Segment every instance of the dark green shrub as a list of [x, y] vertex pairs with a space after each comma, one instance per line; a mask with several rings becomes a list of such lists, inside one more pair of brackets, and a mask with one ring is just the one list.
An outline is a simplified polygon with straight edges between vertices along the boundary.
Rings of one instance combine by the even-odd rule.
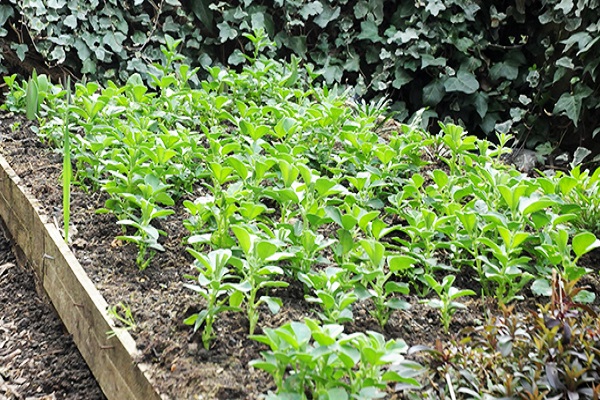
[[86, 2], [78, 0], [9, 0], [0, 5], [0, 38], [6, 39], [0, 49], [0, 56], [27, 61], [28, 56], [38, 52], [49, 66], [60, 65], [93, 79], [125, 81], [132, 72], [146, 72], [148, 64], [162, 60], [160, 48], [166, 34], [184, 39], [180, 51], [193, 66], [221, 63], [239, 65], [249, 44], [242, 34], [263, 27], [278, 45], [269, 55], [283, 57], [293, 53], [314, 64], [328, 84], [339, 83], [354, 86], [358, 95], [367, 97], [390, 96], [400, 119], [404, 119], [426, 105], [423, 123], [446, 117], [461, 121], [473, 133], [512, 132], [527, 140], [530, 147], [551, 139], [551, 147], [560, 144], [595, 148], [594, 139], [599, 131], [597, 67], [600, 62], [600, 26], [597, 20], [600, 4], [599, 0], [519, 0], [515, 1], [447, 0], [392, 1], [378, 0], [280, 0], [273, 2], [254, 0], [222, 2], [211, 0], [184, 2], [177, 0], [93, 0]]

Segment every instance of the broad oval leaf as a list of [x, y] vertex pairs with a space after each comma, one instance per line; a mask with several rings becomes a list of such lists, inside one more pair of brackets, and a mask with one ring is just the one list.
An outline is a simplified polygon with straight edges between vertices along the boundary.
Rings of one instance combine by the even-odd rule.
[[460, 92], [468, 94], [474, 93], [478, 90], [480, 86], [478, 81], [474, 74], [466, 71], [458, 71], [455, 77], [450, 77], [444, 82], [444, 86], [447, 92]]

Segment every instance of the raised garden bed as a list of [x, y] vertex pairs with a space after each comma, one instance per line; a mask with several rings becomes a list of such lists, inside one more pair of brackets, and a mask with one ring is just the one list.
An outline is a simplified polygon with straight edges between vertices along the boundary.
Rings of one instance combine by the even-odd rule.
[[115, 329], [106, 313], [108, 306], [64, 241], [54, 225], [47, 222], [40, 209], [38, 202], [27, 193], [20, 184], [20, 180], [4, 158], [0, 156], [0, 214], [16, 244], [35, 273], [44, 291], [48, 296], [103, 390], [109, 398], [136, 399], [160, 399], [142, 371], [146, 367], [133, 361], [137, 354], [134, 341], [128, 333], [117, 330], [112, 338], [107, 337], [107, 332]]
[[[74, 137], [78, 181], [102, 191], [76, 186], [71, 194], [70, 245], [81, 269], [61, 238], [63, 193], [59, 185], [62, 155], [40, 141], [22, 118], [5, 116], [3, 152], [27, 189], [43, 203], [27, 202], [23, 190], [4, 180], [4, 207], [7, 223], [45, 285], [61, 287], [54, 296], [84, 354], [101, 350], [99, 372], [117, 374], [105, 391], [131, 390], [131, 396], [175, 398], [256, 399], [271, 391], [269, 398], [345, 398], [350, 392], [362, 398], [405, 396], [416, 372], [430, 374], [420, 380], [428, 394], [451, 395], [455, 385], [464, 385], [493, 394], [522, 358], [515, 351], [534, 342], [516, 337], [512, 364], [498, 366], [496, 381], [474, 366], [468, 381], [456, 365], [433, 362], [429, 370], [404, 361], [408, 346], [439, 343], [434, 359], [462, 349], [448, 340], [467, 326], [474, 339], [495, 324], [531, 324], [526, 333], [533, 337], [549, 327], [532, 313], [541, 294], [554, 296], [543, 314], [561, 325], [575, 323], [565, 306], [594, 312], [577, 302], [597, 302], [598, 281], [594, 262], [600, 242], [587, 229], [594, 229], [594, 208], [586, 207], [587, 174], [527, 177], [503, 164], [501, 147], [469, 136], [458, 125], [446, 124], [435, 138], [415, 125], [385, 124], [378, 118], [382, 105], [353, 105], [331, 93], [298, 83], [298, 67], [262, 58], [240, 74], [212, 69], [213, 78], [194, 91], [185, 84], [186, 66], [157, 80], [154, 94], [137, 78], [121, 89], [78, 84], [72, 108], [57, 87], [46, 89], [51, 108], [40, 132], [45, 141], [59, 148], [66, 131]], [[462, 362], [471, 366], [499, 363], [495, 346]], [[12, 108], [29, 92], [12, 84], [8, 100]], [[509, 307], [500, 321], [494, 318], [497, 302], [517, 304], [514, 317]], [[563, 289], [582, 276], [588, 292]], [[205, 313], [214, 299], [223, 306], [208, 320]], [[593, 362], [583, 384], [585, 391], [599, 364]], [[61, 284], [76, 280], [87, 290], [65, 289]], [[54, 266], [61, 259], [74, 262], [73, 269]], [[107, 314], [108, 308], [123, 325], [116, 329]], [[593, 328], [582, 346], [595, 346]], [[560, 337], [553, 336], [547, 346], [560, 347]], [[547, 378], [534, 384], [549, 385]]]

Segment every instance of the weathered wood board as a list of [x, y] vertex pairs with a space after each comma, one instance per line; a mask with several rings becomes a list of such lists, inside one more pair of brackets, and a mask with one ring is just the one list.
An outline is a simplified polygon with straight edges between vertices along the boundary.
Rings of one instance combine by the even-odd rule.
[[160, 400], [161, 396], [157, 392], [144, 372], [148, 366], [136, 363], [137, 350], [133, 339], [126, 331], [116, 330], [116, 335], [109, 339], [107, 332], [114, 330], [106, 311], [108, 306], [64, 241], [58, 229], [41, 214], [39, 204], [20, 187], [20, 179], [1, 155], [0, 157], [0, 215], [13, 239], [24, 255], [36, 274], [42, 287], [58, 313], [106, 396], [110, 400]]

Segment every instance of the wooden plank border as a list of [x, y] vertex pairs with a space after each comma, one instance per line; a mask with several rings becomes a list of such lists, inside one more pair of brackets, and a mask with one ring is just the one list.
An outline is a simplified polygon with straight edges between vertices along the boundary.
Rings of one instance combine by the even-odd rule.
[[167, 397], [161, 397], [153, 386], [150, 379], [145, 372], [149, 365], [135, 363], [138, 353], [134, 340], [128, 332], [121, 330], [115, 330], [116, 335], [108, 339], [107, 332], [115, 329], [107, 313], [108, 304], [96, 288], [64, 241], [58, 229], [41, 214], [38, 202], [22, 189], [19, 178], [4, 157], [0, 155], [0, 215], [13, 239], [32, 267], [43, 289], [53, 304], [63, 322], [106, 396], [110, 400], [159, 400]]

